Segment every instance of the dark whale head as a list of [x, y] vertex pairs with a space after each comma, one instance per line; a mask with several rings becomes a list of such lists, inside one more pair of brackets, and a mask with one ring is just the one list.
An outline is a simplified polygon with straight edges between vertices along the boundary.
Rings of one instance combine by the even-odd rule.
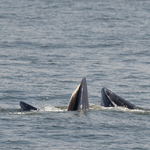
[[68, 107], [68, 111], [83, 110], [89, 109], [88, 93], [87, 89], [86, 78], [84, 77], [79, 85], [73, 93], [70, 99], [70, 101]]
[[20, 101], [20, 106], [22, 111], [26, 111], [35, 110], [39, 110], [37, 108], [30, 105], [22, 101]]
[[129, 109], [141, 109], [141, 108], [134, 105], [122, 98], [106, 88], [102, 88], [101, 92], [102, 96], [100, 105], [106, 107], [110, 107], [121, 106], [125, 107]]

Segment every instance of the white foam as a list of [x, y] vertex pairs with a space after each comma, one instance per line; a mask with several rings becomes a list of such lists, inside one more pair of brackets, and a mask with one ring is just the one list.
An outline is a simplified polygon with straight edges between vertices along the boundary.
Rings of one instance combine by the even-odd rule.
[[47, 106], [42, 110], [45, 111], [51, 111], [55, 112], [62, 111], [66, 111], [62, 108], [58, 108], [53, 106]]
[[125, 107], [118, 107], [120, 106], [112, 107], [104, 107], [99, 105], [89, 104], [89, 109], [98, 110], [109, 110], [122, 111], [126, 112], [139, 113], [150, 113], [150, 111], [149, 110], [139, 109], [129, 109]]

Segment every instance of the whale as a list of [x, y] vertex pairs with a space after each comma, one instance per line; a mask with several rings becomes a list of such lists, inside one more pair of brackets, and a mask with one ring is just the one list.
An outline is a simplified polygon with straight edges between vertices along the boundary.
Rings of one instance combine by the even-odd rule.
[[[72, 94], [68, 105], [67, 111], [75, 111], [80, 110], [78, 111], [89, 109], [89, 106], [88, 93], [86, 79], [84, 76], [83, 78], [78, 86]], [[20, 106], [22, 111], [28, 111], [35, 110], [39, 110], [39, 109], [26, 103], [27, 102], [20, 101]]]
[[104, 107], [118, 107], [116, 106], [124, 107], [130, 109], [144, 109], [142, 108], [141, 108], [137, 106], [136, 106], [129, 102], [124, 99], [111, 91], [108, 89], [104, 87], [103, 89], [102, 87], [101, 93], [102, 97], [101, 98], [100, 105]]

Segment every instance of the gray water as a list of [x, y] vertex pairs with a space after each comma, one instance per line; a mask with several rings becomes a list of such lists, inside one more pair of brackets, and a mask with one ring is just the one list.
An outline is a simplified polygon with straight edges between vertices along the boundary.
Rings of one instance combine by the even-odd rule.
[[[22, 0], [0, 0], [0, 149], [40, 149], [116, 149], [121, 150], [134, 149], [145, 150], [150, 149], [150, 112], [145, 110], [131, 110], [123, 108], [105, 108], [100, 106], [101, 90], [104, 86], [135, 105], [148, 109], [150, 108], [150, 7], [150, 1], [146, 0], [84, 0]], [[87, 82], [90, 106], [89, 110], [80, 112], [76, 111], [71, 112], [67, 112], [67, 107], [72, 93], [85, 75]], [[20, 101], [24, 101], [40, 109], [39, 111], [21, 112], [19, 104]]]

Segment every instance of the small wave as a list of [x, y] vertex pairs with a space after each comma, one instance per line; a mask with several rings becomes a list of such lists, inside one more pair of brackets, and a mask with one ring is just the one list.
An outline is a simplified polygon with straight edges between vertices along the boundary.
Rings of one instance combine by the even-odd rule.
[[20, 109], [19, 111], [15, 112], [9, 112], [10, 114], [17, 115], [34, 115], [37, 114], [35, 115], [40, 114], [39, 110], [35, 110], [27, 111], [23, 111]]
[[31, 115], [40, 114], [46, 112], [51, 112], [49, 111], [54, 112], [58, 112], [67, 111], [67, 107], [57, 107], [51, 106], [47, 106], [42, 108], [41, 108], [37, 110], [23, 111], [20, 109], [6, 108], [2, 108], [0, 109], [0, 113], [5, 113], [17, 115], [21, 115], [25, 114], [26, 115]]
[[17, 109], [9, 108], [1, 108], [0, 111], [0, 113], [11, 113], [21, 111], [21, 109]]
[[89, 109], [92, 110], [101, 110], [102, 108], [102, 106], [93, 104], [91, 103], [89, 103]]
[[150, 114], [150, 110], [148, 109], [129, 109], [125, 107], [118, 107], [120, 106], [112, 107], [105, 107], [98, 105], [93, 104], [89, 104], [89, 109], [94, 110], [107, 110], [120, 111], [129, 112], [137, 114]]

